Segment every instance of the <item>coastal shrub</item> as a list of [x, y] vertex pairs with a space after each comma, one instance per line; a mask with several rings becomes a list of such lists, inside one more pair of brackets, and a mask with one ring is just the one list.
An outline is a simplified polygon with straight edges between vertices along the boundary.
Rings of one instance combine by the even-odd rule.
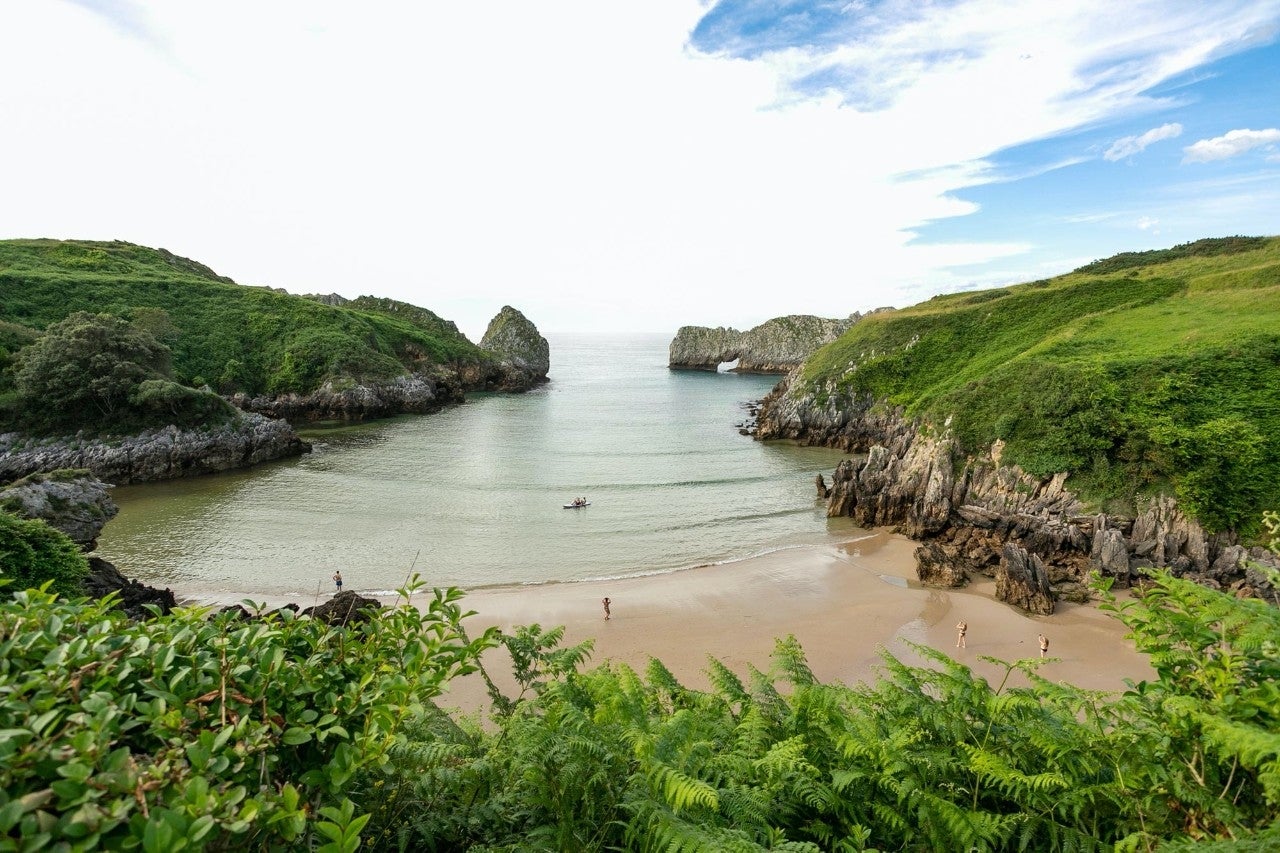
[[65, 535], [42, 521], [19, 518], [7, 511], [0, 510], [0, 583], [0, 597], [10, 597], [14, 592], [44, 586], [54, 594], [67, 596], [80, 595], [80, 585], [88, 573], [88, 562], [78, 547]]
[[345, 629], [284, 610], [245, 620], [232, 611], [214, 615], [190, 608], [136, 623], [112, 608], [111, 601], [69, 603], [33, 589], [0, 604], [0, 824], [0, 849], [143, 850], [311, 849], [331, 853], [354, 852], [367, 817], [358, 814], [346, 794], [356, 773], [385, 762], [404, 721], [421, 710], [452, 676], [467, 671], [489, 638], [466, 640], [459, 623], [463, 616], [457, 590], [437, 590], [416, 608], [396, 607]]
[[22, 350], [15, 356], [15, 387], [33, 419], [52, 425], [72, 426], [103, 421], [114, 422], [127, 410], [131, 396], [142, 381], [165, 377], [169, 369], [169, 350], [148, 332], [135, 328], [123, 319], [112, 315], [77, 312], [51, 327], [33, 343]]
[[186, 386], [164, 379], [150, 379], [142, 382], [130, 393], [129, 403], [144, 416], [177, 424], [206, 423], [217, 420], [225, 420], [234, 416], [236, 410], [218, 395]]

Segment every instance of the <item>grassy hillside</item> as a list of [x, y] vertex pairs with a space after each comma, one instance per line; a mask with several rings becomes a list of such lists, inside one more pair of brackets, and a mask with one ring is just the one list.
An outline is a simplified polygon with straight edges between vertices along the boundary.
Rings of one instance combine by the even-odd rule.
[[162, 251], [120, 242], [0, 240], [0, 362], [4, 361], [25, 335], [13, 325], [41, 330], [76, 311], [109, 312], [146, 325], [173, 350], [173, 379], [185, 384], [209, 384], [222, 392], [277, 393], [312, 390], [327, 379], [379, 380], [436, 364], [474, 364], [491, 358], [432, 312], [385, 300], [370, 300], [348, 307], [335, 307], [268, 289], [239, 286], [198, 263]]
[[803, 374], [808, 382], [834, 381], [841, 389], [882, 397], [937, 426], [951, 416], [953, 430], [967, 451], [980, 451], [998, 438], [1007, 442], [1005, 458], [1038, 475], [1070, 470], [1074, 487], [1110, 510], [1124, 511], [1138, 494], [1171, 488], [1208, 528], [1251, 527], [1262, 511], [1280, 503], [1280, 238], [1230, 238], [1202, 241], [1157, 252], [1130, 253], [1095, 262], [1064, 276], [1002, 289], [946, 295], [900, 311], [868, 316], [810, 359]]

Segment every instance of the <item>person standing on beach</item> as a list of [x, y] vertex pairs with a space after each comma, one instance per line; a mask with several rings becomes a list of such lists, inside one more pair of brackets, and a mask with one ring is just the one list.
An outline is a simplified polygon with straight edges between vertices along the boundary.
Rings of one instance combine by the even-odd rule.
[[1049, 646], [1049, 642], [1046, 636], [1042, 634], [1038, 634], [1038, 639], [1040, 651], [1040, 657], [1044, 658], [1047, 654]]
[[340, 570], [334, 572], [333, 578], [336, 588], [336, 592], [341, 592], [343, 585], [343, 579]]
[[604, 617], [607, 622], [611, 617], [611, 599], [608, 597], [603, 597], [602, 602], [604, 613]]
[[955, 645], [959, 648], [967, 648], [966, 644], [967, 622], [962, 620], [956, 626], [958, 633], [957, 644]]

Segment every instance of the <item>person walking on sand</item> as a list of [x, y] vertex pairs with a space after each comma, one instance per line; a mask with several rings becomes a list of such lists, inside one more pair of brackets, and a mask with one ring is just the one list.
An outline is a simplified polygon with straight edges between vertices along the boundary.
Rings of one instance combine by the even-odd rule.
[[604, 613], [604, 618], [607, 622], [611, 617], [611, 599], [608, 597], [603, 597], [602, 602]]
[[956, 648], [967, 648], [966, 644], [967, 622], [962, 620], [956, 626], [958, 633]]
[[1046, 657], [1049, 646], [1049, 642], [1046, 636], [1042, 634], [1038, 634], [1038, 639], [1040, 651], [1040, 657], [1042, 658]]
[[334, 572], [333, 578], [336, 588], [336, 592], [341, 592], [343, 585], [343, 579], [340, 570]]

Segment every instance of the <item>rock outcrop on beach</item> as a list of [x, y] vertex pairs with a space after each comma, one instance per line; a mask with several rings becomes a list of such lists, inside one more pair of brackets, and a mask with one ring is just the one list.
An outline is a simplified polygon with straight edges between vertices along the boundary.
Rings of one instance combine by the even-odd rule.
[[161, 615], [168, 614], [177, 604], [175, 595], [171, 589], [160, 589], [143, 584], [127, 577], [113, 564], [97, 557], [89, 557], [90, 573], [83, 582], [85, 594], [92, 598], [101, 599], [114, 592], [117, 597], [116, 607], [134, 619], [146, 619], [154, 615], [147, 605], [155, 605]]
[[1051, 612], [1053, 598], [1081, 598], [1081, 586], [1093, 569], [1127, 587], [1142, 568], [1161, 567], [1210, 587], [1271, 599], [1274, 592], [1263, 573], [1250, 567], [1250, 562], [1276, 566], [1280, 561], [1266, 549], [1243, 547], [1233, 533], [1210, 534], [1180, 510], [1172, 497], [1161, 496], [1144, 503], [1135, 518], [1086, 512], [1083, 503], [1066, 487], [1067, 473], [1044, 478], [1031, 477], [1017, 466], [1002, 465], [999, 441], [980, 457], [962, 455], [944, 424], [940, 432], [906, 419], [900, 409], [865, 398], [853, 398], [832, 387], [802, 390], [793, 375], [762, 401], [755, 428], [758, 439], [787, 438], [805, 443], [839, 448], [857, 456], [841, 462], [832, 476], [827, 501], [828, 516], [849, 516], [865, 527], [888, 527], [923, 542], [916, 554], [920, 579], [931, 585], [956, 586], [976, 572], [997, 578], [997, 596], [1032, 612]]
[[533, 324], [521, 312], [510, 306], [504, 306], [489, 324], [480, 344], [481, 348], [498, 356], [500, 360], [498, 375], [490, 383], [494, 390], [511, 391], [521, 391], [546, 382], [550, 364], [549, 344]]
[[171, 425], [120, 438], [74, 436], [34, 438], [17, 433], [0, 434], [0, 481], [16, 480], [33, 474], [61, 469], [85, 469], [100, 479], [119, 485], [222, 471], [309, 452], [311, 446], [301, 439], [287, 422], [245, 412], [226, 424], [203, 428], [181, 429]]
[[58, 470], [47, 473], [35, 473], [0, 489], [0, 508], [25, 518], [41, 520], [63, 533], [86, 552], [94, 550], [97, 539], [104, 525], [118, 513], [118, 507], [109, 495], [110, 486], [83, 470]]
[[334, 626], [343, 626], [368, 621], [371, 614], [382, 608], [382, 604], [375, 599], [363, 597], [352, 591], [347, 590], [338, 593], [323, 604], [303, 609], [301, 615], [308, 616]]
[[786, 373], [798, 366], [818, 348], [836, 339], [861, 317], [856, 313], [845, 319], [827, 319], [809, 315], [792, 315], [772, 319], [745, 332], [723, 327], [715, 328], [686, 326], [679, 329], [669, 348], [669, 368], [716, 371], [720, 364], [737, 360], [736, 372], [779, 374]]

